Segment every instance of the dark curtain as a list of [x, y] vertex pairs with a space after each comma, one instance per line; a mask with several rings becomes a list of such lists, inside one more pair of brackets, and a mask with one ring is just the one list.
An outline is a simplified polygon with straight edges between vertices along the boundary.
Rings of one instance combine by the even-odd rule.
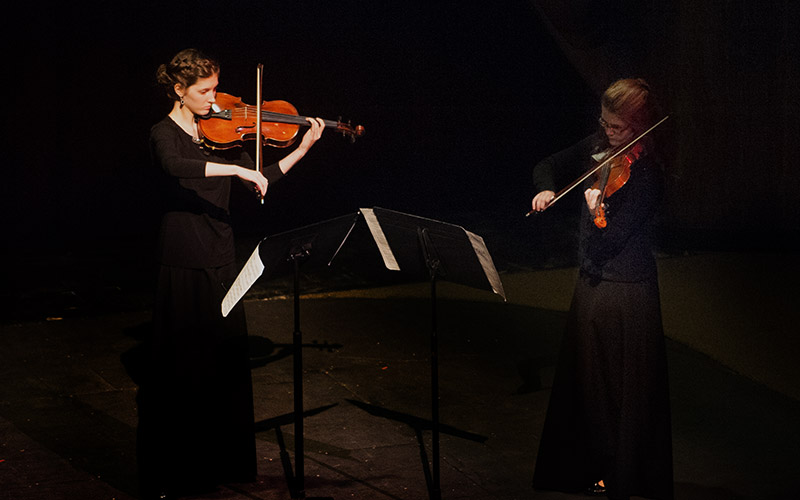
[[641, 75], [661, 90], [666, 113], [672, 115], [664, 132], [669, 139], [666, 150], [670, 164], [664, 225], [668, 244], [685, 245], [735, 244], [747, 248], [797, 248], [800, 174], [795, 155], [799, 136], [798, 35], [799, 4], [791, 1], [751, 2], [741, 0], [698, 2], [690, 0], [656, 1], [530, 0], [564, 54], [597, 95], [615, 78]]

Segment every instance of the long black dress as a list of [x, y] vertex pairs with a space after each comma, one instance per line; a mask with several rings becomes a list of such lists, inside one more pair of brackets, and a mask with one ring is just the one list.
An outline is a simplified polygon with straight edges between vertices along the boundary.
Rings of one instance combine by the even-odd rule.
[[[573, 297], [535, 467], [533, 486], [538, 489], [578, 492], [603, 479], [610, 498], [641, 497], [671, 500], [673, 493], [671, 427], [666, 358], [661, 315], [656, 265], [651, 246], [651, 226], [663, 189], [662, 171], [655, 155], [650, 153], [632, 163], [630, 180], [607, 200], [607, 227], [601, 230], [595, 226], [584, 202], [580, 233], [580, 271]], [[576, 177], [592, 165], [591, 155], [598, 137], [589, 137], [574, 146], [543, 161], [533, 170], [537, 191], [553, 188], [553, 178], [565, 170]]]
[[[205, 491], [225, 482], [243, 482], [255, 480], [256, 462], [251, 376], [246, 341], [246, 325], [243, 307], [239, 305], [224, 319], [219, 306], [237, 273], [229, 208], [231, 177], [205, 177], [205, 162], [232, 163], [252, 168], [253, 161], [239, 148], [222, 151], [209, 151], [193, 141], [171, 118], [167, 117], [151, 128], [150, 143], [153, 160], [163, 172], [165, 206], [161, 222], [157, 258], [159, 267], [154, 308], [153, 335], [147, 350], [148, 368], [139, 388], [138, 462], [143, 497], [164, 492], [175, 495]], [[283, 174], [275, 163], [264, 170], [271, 183], [277, 181]]]

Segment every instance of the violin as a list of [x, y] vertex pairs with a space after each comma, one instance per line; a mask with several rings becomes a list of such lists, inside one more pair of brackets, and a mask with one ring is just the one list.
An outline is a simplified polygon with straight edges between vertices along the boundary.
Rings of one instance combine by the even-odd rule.
[[637, 160], [643, 156], [646, 152], [643, 142], [640, 141], [631, 147], [625, 154], [617, 156], [610, 162], [603, 166], [600, 170], [594, 183], [591, 188], [598, 189], [601, 193], [593, 212], [593, 220], [595, 225], [599, 228], [605, 228], [607, 224], [604, 201], [626, 184], [630, 177], [630, 173], [631, 165]]
[[[641, 140], [670, 117], [667, 115], [627, 144], [615, 150], [609, 151], [604, 160], [598, 163], [553, 196], [545, 209], [551, 206], [577, 186], [582, 184], [585, 180], [599, 172], [597, 179], [593, 187], [601, 190], [601, 195], [593, 215], [596, 225], [601, 228], [606, 227], [605, 210], [603, 206], [603, 201], [605, 197], [609, 196], [625, 185], [630, 177], [630, 166], [643, 153], [643, 148], [636, 153], [637, 148], [642, 147]], [[535, 210], [531, 210], [525, 214], [526, 217], [539, 212]]]
[[[243, 141], [253, 140], [261, 134], [262, 144], [282, 148], [292, 145], [296, 139], [300, 126], [308, 126], [307, 117], [299, 115], [297, 109], [290, 103], [282, 100], [264, 101], [260, 106], [245, 104], [241, 98], [223, 93], [217, 93], [215, 104], [207, 115], [199, 117], [198, 126], [202, 141], [211, 149], [229, 149], [236, 146], [240, 146]], [[341, 121], [323, 120], [325, 126], [335, 129], [353, 142], [365, 133], [364, 127], [360, 125], [355, 127]], [[260, 124], [258, 118], [260, 109], [261, 117]]]

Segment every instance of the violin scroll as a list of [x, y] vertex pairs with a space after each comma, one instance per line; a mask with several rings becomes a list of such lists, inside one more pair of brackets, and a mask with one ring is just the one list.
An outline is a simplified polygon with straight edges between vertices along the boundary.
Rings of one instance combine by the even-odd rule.
[[341, 132], [343, 137], [349, 138], [351, 143], [355, 142], [356, 138], [364, 136], [365, 129], [362, 125], [352, 126], [351, 121], [346, 124], [342, 122], [340, 117], [337, 122], [336, 129], [339, 132]]
[[595, 211], [594, 222], [595, 226], [601, 229], [607, 227], [607, 221], [605, 215], [605, 210], [603, 205], [598, 205]]

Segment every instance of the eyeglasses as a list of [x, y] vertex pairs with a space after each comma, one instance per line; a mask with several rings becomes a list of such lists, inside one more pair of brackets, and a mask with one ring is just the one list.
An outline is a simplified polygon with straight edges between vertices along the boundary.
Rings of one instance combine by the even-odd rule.
[[625, 125], [611, 124], [609, 123], [601, 117], [599, 116], [598, 121], [601, 127], [605, 129], [611, 129], [613, 132], [618, 133], [623, 131], [627, 129], [630, 125]]

